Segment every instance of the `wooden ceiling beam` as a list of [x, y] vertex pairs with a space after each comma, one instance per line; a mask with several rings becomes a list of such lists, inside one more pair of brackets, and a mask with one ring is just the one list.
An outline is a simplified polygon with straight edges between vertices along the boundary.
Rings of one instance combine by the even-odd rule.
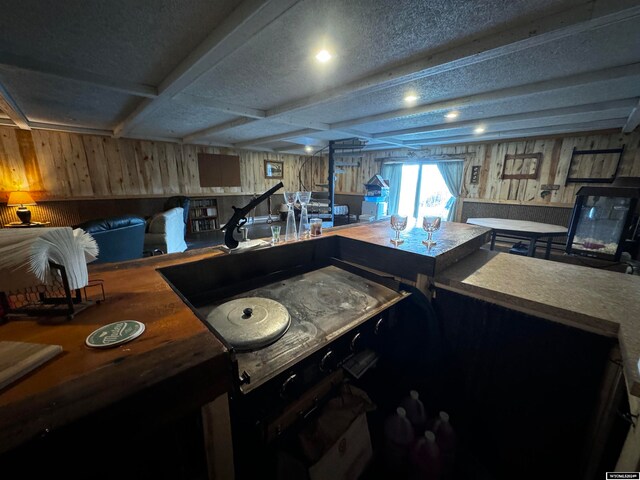
[[[236, 148], [253, 148], [253, 146], [281, 140], [285, 140], [301, 136], [312, 135], [319, 132], [317, 129], [305, 129], [284, 133], [239, 142], [232, 144]], [[341, 130], [339, 131], [348, 135], [346, 136], [358, 137], [366, 139], [373, 139], [370, 135], [366, 133], [354, 130]], [[400, 146], [404, 148], [413, 148], [415, 147], [405, 145], [404, 142], [391, 139], [377, 139], [378, 142], [396, 146]]]
[[[595, 18], [591, 18], [591, 6], [584, 4], [511, 28], [506, 31], [486, 36], [444, 51], [430, 54], [420, 59], [400, 65], [355, 81], [345, 85], [313, 95], [304, 99], [286, 103], [268, 110], [264, 118], [277, 121], [278, 117], [306, 108], [312, 107], [353, 95], [359, 95], [403, 84], [507, 55], [560, 39], [620, 22], [640, 15], [640, 6], [631, 8]], [[365, 122], [355, 118], [353, 121], [341, 122], [331, 126], [332, 129], [337, 128], [351, 127]], [[414, 110], [400, 110], [408, 115]], [[398, 117], [398, 113], [394, 111], [392, 118]], [[189, 138], [198, 138], [193, 133]]]
[[[391, 145], [411, 148], [415, 147], [395, 137], [399, 135], [462, 128], [482, 122], [503, 122], [568, 115], [596, 111], [615, 110], [629, 106], [629, 98], [610, 102], [600, 102], [592, 104], [501, 116], [462, 122], [453, 122], [439, 125], [371, 134], [346, 128], [376, 121], [399, 118], [451, 108], [478, 104], [529, 95], [562, 88], [567, 88], [600, 81], [611, 80], [640, 74], [640, 63], [608, 69], [504, 89], [435, 103], [412, 108], [383, 113], [328, 125], [330, 130], [344, 132], [350, 135], [367, 139], [373, 139]], [[196, 132], [184, 138], [183, 142], [190, 143], [199, 138], [253, 122], [251, 118], [241, 118]], [[302, 135], [298, 132], [308, 132], [303, 135], [313, 135], [315, 129], [307, 129], [244, 141], [233, 144], [237, 148], [248, 148], [254, 145], [292, 138]]]
[[585, 113], [590, 113], [631, 108], [633, 104], [637, 102], [637, 98], [627, 98], [608, 102], [601, 102], [574, 106], [532, 111], [515, 114], [504, 115], [471, 120], [453, 121], [434, 125], [382, 132], [371, 135], [374, 138], [378, 139], [447, 130], [454, 130], [476, 126], [480, 123], [487, 124], [495, 124], [526, 120], [559, 117]]
[[360, 95], [403, 84], [515, 53], [564, 38], [632, 19], [640, 16], [640, 5], [591, 19], [592, 5], [587, 3], [561, 12], [556, 12], [547, 16], [502, 32], [495, 33], [440, 52], [430, 52], [421, 59], [395, 66], [391, 68], [303, 99], [278, 106], [267, 111], [268, 118], [323, 104], [356, 94]]
[[127, 94], [142, 97], [153, 98], [157, 96], [157, 90], [154, 86], [121, 80], [79, 69], [67, 66], [62, 66], [47, 62], [37, 61], [33, 59], [12, 54], [0, 51], [0, 67], [10, 70], [25, 71], [29, 72], [86, 84]]
[[626, 65], [589, 72], [507, 88], [426, 104], [410, 108], [406, 108], [357, 118], [331, 124], [331, 129], [339, 129], [348, 128], [368, 123], [429, 113], [437, 111], [520, 97], [538, 93], [543, 93], [548, 91], [573, 87], [599, 82], [618, 79], [630, 76], [640, 76], [640, 62]]
[[122, 121], [114, 128], [114, 137], [126, 135], [138, 124], [177, 94], [183, 90], [229, 55], [243, 45], [246, 41], [264, 28], [298, 2], [300, 0], [244, 0], [217, 28], [164, 79], [158, 87], [158, 97], [144, 100]]
[[[346, 133], [351, 136], [363, 138], [369, 140], [375, 140], [378, 142], [394, 146], [400, 146], [400, 147], [413, 149], [414, 147], [410, 146], [406, 146], [402, 140], [397, 140], [392, 138], [378, 139], [374, 139], [370, 134], [358, 130], [348, 129], [343, 129], [339, 131]], [[384, 148], [389, 148], [388, 146]]]
[[204, 107], [221, 112], [233, 115], [256, 119], [263, 119], [266, 115], [266, 111], [223, 102], [198, 95], [183, 93], [178, 93], [172, 99], [186, 106]]
[[640, 100], [630, 114], [625, 124], [622, 129], [623, 133], [630, 133], [636, 129], [640, 123]]
[[21, 129], [30, 130], [29, 122], [26, 116], [2, 84], [0, 84], [0, 109], [6, 113], [16, 126], [17, 126]]
[[257, 145], [273, 142], [273, 141], [284, 140], [300, 136], [304, 136], [312, 134], [317, 133], [317, 129], [304, 129], [285, 133], [273, 135], [245, 141], [237, 142], [232, 145], [236, 148], [244, 148], [252, 146]]
[[112, 132], [110, 130], [81, 127], [69, 125], [60, 124], [45, 122], [30, 122], [30, 126], [32, 129], [39, 130], [62, 131], [62, 132], [86, 134], [94, 135], [107, 136], [112, 136]]
[[216, 133], [240, 126], [253, 122], [253, 118], [241, 117], [236, 119], [226, 122], [198, 131], [186, 136], [182, 139], [184, 143], [193, 143], [200, 139], [211, 135]]
[[405, 145], [421, 146], [451, 144], [466, 143], [481, 143], [496, 140], [506, 140], [514, 138], [521, 138], [531, 136], [552, 136], [570, 133], [583, 132], [593, 130], [604, 130], [619, 127], [627, 118], [615, 118], [590, 122], [585, 122], [562, 125], [550, 125], [539, 127], [505, 130], [494, 132], [486, 132], [482, 134], [474, 135], [460, 135], [444, 137], [434, 137], [426, 139], [405, 141]]

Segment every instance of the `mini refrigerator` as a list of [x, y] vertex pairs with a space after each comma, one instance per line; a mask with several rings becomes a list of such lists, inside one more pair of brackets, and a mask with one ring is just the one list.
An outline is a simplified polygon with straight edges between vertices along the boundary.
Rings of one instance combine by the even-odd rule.
[[587, 186], [580, 188], [577, 194], [568, 234], [566, 252], [570, 254], [593, 257], [618, 262], [623, 251], [629, 252], [633, 259], [638, 255], [638, 244], [640, 240], [639, 224], [640, 218], [637, 211], [640, 187], [623, 187], [614, 185], [603, 187]]

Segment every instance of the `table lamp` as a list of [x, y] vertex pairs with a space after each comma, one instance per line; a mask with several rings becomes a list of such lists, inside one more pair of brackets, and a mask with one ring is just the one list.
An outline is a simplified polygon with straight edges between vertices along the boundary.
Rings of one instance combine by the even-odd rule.
[[18, 206], [17, 215], [23, 224], [29, 224], [31, 221], [31, 213], [29, 209], [24, 206], [27, 205], [36, 205], [36, 203], [33, 199], [28, 192], [20, 191], [14, 191], [9, 194], [9, 198], [6, 206]]

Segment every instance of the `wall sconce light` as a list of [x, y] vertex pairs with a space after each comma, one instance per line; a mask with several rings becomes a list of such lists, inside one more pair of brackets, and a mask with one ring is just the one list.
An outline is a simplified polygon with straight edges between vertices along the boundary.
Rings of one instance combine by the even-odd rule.
[[17, 206], [19, 207], [16, 212], [18, 217], [23, 224], [29, 224], [31, 221], [31, 214], [30, 210], [25, 205], [36, 205], [36, 203], [33, 199], [28, 192], [20, 191], [14, 191], [9, 194], [9, 198], [7, 202], [7, 206]]

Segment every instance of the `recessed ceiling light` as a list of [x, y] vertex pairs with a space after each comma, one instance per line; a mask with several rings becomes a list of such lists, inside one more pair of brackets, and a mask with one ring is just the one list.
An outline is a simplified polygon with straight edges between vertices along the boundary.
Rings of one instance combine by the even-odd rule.
[[446, 114], [445, 113], [445, 118], [450, 119], [454, 119], [458, 117], [459, 116], [459, 112], [457, 111], [452, 111]]
[[313, 147], [310, 145], [306, 145], [304, 148], [306, 152], [311, 153], [313, 151]]
[[409, 94], [403, 98], [406, 103], [413, 103], [417, 101], [419, 97], [417, 95], [413, 94]]
[[332, 56], [327, 50], [323, 49], [318, 52], [315, 57], [319, 62], [324, 63], [328, 61], [332, 58]]
[[480, 126], [476, 128], [475, 127], [474, 133], [479, 134], [484, 132], [486, 127]]

